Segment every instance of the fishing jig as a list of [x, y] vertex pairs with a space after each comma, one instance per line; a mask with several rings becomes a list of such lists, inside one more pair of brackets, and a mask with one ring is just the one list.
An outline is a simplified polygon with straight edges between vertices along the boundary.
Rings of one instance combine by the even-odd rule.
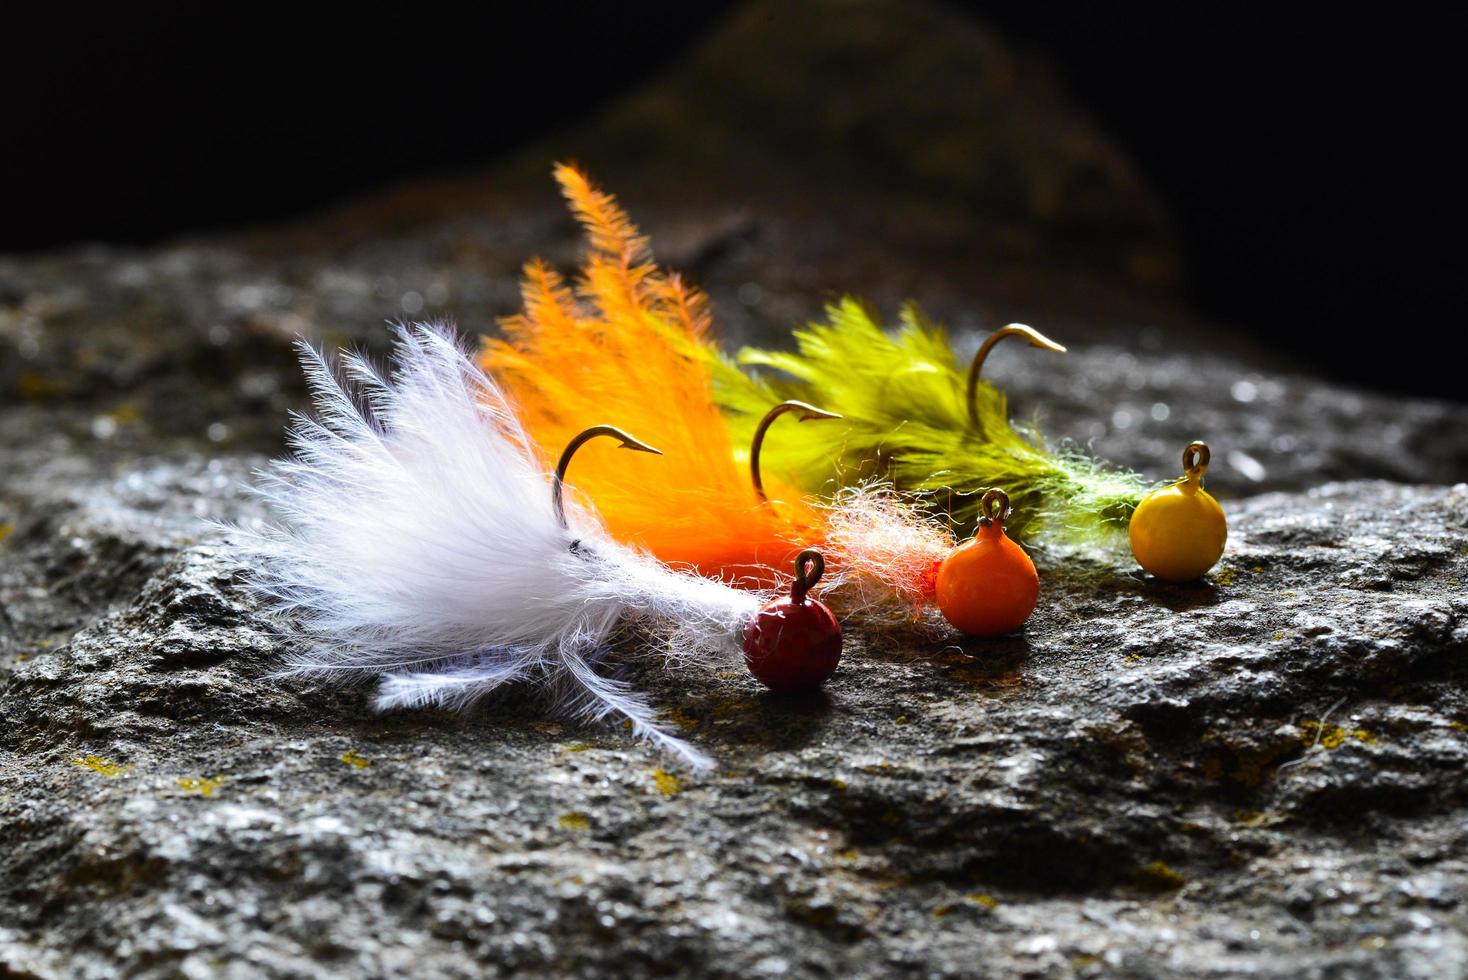
[[973, 487], [1004, 486], [1018, 511], [1011, 532], [1029, 538], [1040, 532], [1072, 540], [1099, 539], [1105, 530], [1123, 528], [1146, 489], [1140, 476], [1101, 463], [1073, 449], [1051, 448], [1039, 432], [1011, 424], [1005, 394], [982, 378], [982, 368], [996, 344], [1008, 337], [1021, 337], [1035, 347], [1061, 352], [1066, 348], [1030, 327], [1014, 323], [990, 334], [964, 372], [960, 369], [945, 332], [910, 305], [903, 309], [900, 330], [889, 335], [860, 302], [848, 297], [827, 308], [827, 319], [795, 331], [796, 351], [742, 349], [736, 361], [711, 355], [715, 393], [734, 433], [747, 432], [763, 405], [785, 397], [815, 400], [844, 419], [796, 444], [780, 446], [772, 452], [778, 470], [800, 475], [808, 486], [882, 478], [950, 516], [961, 533], [975, 529], [981, 514]]
[[976, 536], [957, 548], [942, 561], [936, 580], [936, 595], [940, 610], [949, 623], [966, 634], [982, 637], [998, 636], [1018, 629], [1030, 616], [1037, 602], [1039, 590], [1038, 575], [1032, 561], [1023, 549], [1005, 534], [1004, 523], [1012, 511], [1008, 494], [999, 489], [989, 489], [982, 495], [979, 505], [980, 516]]
[[762, 464], [774, 446], [765, 443], [772, 425], [787, 412], [804, 421], [840, 419], [814, 399], [771, 398], [760, 406], [749, 427], [734, 438], [714, 396], [710, 315], [704, 295], [655, 264], [646, 241], [615, 201], [571, 167], [560, 166], [554, 174], [590, 243], [575, 290], [538, 260], [525, 267], [522, 312], [503, 321], [504, 337], [486, 340], [479, 361], [506, 389], [535, 439], [546, 446], [561, 443], [593, 417], [611, 415], [676, 459], [676, 477], [670, 480], [646, 458], [611, 464], [604, 453], [589, 452], [579, 472], [578, 488], [591, 496], [614, 538], [644, 548], [665, 562], [739, 584], [767, 587], [803, 548], [820, 548], [832, 570], [821, 593], [837, 603], [832, 587], [856, 581], [855, 565], [881, 570], [882, 576], [863, 578], [869, 588], [850, 590], [853, 602], [864, 604], [907, 587], [885, 585], [903, 562], [889, 553], [903, 541], [921, 541], [927, 530], [914, 526], [915, 514], [865, 493], [852, 511], [845, 496], [827, 503], [803, 494], [782, 469]]
[[1166, 486], [1153, 490], [1138, 506], [1130, 521], [1129, 537], [1133, 555], [1144, 570], [1164, 581], [1182, 582], [1198, 579], [1214, 566], [1222, 555], [1227, 540], [1227, 522], [1221, 506], [1203, 487], [1203, 477], [1212, 456], [1205, 442], [1195, 441], [1186, 446], [1182, 458], [1184, 475]]
[[826, 605], [808, 595], [824, 573], [824, 559], [819, 551], [807, 548], [795, 560], [795, 576], [788, 595], [768, 603], [745, 629], [743, 639], [744, 658], [754, 676], [775, 692], [787, 693], [811, 690], [821, 685], [835, 670], [841, 658], [842, 632], [838, 621]]
[[613, 540], [595, 511], [562, 495], [567, 466], [586, 441], [605, 435], [636, 451], [627, 458], [649, 458], [657, 450], [617, 428], [599, 425], [572, 435], [552, 474], [500, 388], [482, 372], [446, 330], [421, 325], [399, 328], [390, 377], [356, 354], [341, 357], [341, 378], [309, 345], [299, 348], [318, 414], [292, 423], [293, 458], [276, 461], [260, 478], [256, 491], [272, 506], [274, 524], [230, 531], [247, 581], [257, 595], [291, 624], [297, 640], [290, 671], [339, 679], [378, 678], [378, 709], [429, 706], [463, 709], [512, 681], [530, 682], [560, 712], [593, 720], [622, 716], [634, 732], [698, 767], [709, 764], [702, 752], [660, 728], [647, 701], [627, 683], [600, 673], [624, 627], [633, 624], [662, 643], [668, 665], [698, 654], [729, 660], [766, 596], [674, 570]]

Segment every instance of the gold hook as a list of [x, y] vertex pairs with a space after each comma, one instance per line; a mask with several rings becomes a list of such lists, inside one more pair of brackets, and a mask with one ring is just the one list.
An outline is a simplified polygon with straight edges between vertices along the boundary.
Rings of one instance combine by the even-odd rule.
[[970, 365], [967, 384], [967, 405], [970, 424], [977, 426], [979, 421], [976, 398], [979, 379], [982, 367], [992, 348], [1005, 337], [1018, 336], [1026, 338], [1032, 346], [1063, 353], [1067, 351], [1066, 347], [1051, 340], [1027, 325], [1016, 323], [1012, 323], [991, 333], [982, 344]]
[[1005, 491], [999, 488], [991, 488], [986, 490], [981, 499], [979, 505], [980, 521], [986, 526], [997, 521], [1002, 526], [1012, 513], [1010, 499]]
[[1196, 481], [1200, 483], [1211, 459], [1211, 453], [1207, 444], [1199, 439], [1189, 443], [1182, 454], [1182, 463], [1186, 479], [1190, 481]]
[[759, 462], [762, 443], [768, 429], [777, 418], [786, 412], [797, 411], [801, 413], [799, 422], [824, 419], [842, 419], [842, 415], [826, 411], [797, 400], [787, 400], [776, 405], [763, 417], [755, 432], [751, 443], [750, 458], [750, 467], [751, 477], [755, 492], [761, 503], [768, 504], [769, 500], [763, 486]]
[[662, 455], [661, 451], [638, 440], [619, 428], [609, 425], [598, 425], [587, 429], [572, 438], [563, 451], [558, 461], [554, 476], [553, 501], [557, 521], [563, 529], [569, 529], [564, 509], [563, 492], [565, 474], [572, 458], [578, 449], [587, 442], [597, 437], [606, 436], [618, 439], [620, 443], [620, 448]]

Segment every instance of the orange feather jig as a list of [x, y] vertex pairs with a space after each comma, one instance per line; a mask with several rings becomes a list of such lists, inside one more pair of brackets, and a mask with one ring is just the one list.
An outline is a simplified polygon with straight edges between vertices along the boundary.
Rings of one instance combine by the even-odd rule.
[[[505, 338], [485, 342], [480, 363], [504, 385], [527, 429], [541, 446], [557, 446], [602, 417], [615, 417], [665, 453], [663, 462], [588, 447], [579, 463], [575, 488], [593, 498], [614, 537], [642, 547], [664, 561], [728, 579], [769, 584], [773, 568], [788, 568], [801, 549], [823, 537], [824, 516], [788, 483], [772, 479], [762, 491], [753, 485], [712, 393], [710, 318], [705, 295], [654, 264], [647, 242], [610, 194], [595, 189], [575, 168], [560, 165], [554, 177], [587, 234], [590, 247], [574, 289], [538, 259], [524, 266], [523, 312], [502, 321]], [[810, 409], [801, 418], [820, 418], [824, 414]]]

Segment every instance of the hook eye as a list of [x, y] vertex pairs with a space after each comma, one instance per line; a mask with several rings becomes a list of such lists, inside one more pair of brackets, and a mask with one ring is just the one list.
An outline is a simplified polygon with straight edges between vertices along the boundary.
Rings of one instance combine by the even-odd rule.
[[805, 549], [795, 559], [795, 578], [792, 583], [791, 592], [792, 601], [798, 604], [804, 601], [806, 595], [823, 577], [825, 566], [824, 557], [820, 551], [813, 549]]
[[966, 395], [968, 414], [971, 425], [977, 426], [979, 422], [977, 406], [977, 390], [982, 367], [993, 347], [1006, 337], [1013, 336], [1024, 337], [1032, 346], [1062, 353], [1068, 349], [1025, 324], [1012, 323], [991, 333], [981, 345], [972, 362], [969, 369]]
[[1211, 458], [1211, 453], [1207, 444], [1203, 441], [1195, 440], [1186, 447], [1182, 456], [1182, 465], [1187, 476], [1201, 478], [1208, 466]]
[[1010, 499], [1006, 492], [999, 488], [989, 488], [983, 495], [979, 504], [979, 512], [983, 523], [989, 524], [997, 521], [1002, 526], [1011, 514], [1012, 510]]
[[661, 451], [639, 440], [617, 427], [603, 424], [586, 429], [571, 439], [561, 454], [556, 467], [553, 484], [553, 502], [556, 519], [562, 528], [570, 530], [564, 509], [564, 478], [572, 458], [582, 445], [598, 437], [608, 437], [617, 439], [623, 449], [662, 455]]

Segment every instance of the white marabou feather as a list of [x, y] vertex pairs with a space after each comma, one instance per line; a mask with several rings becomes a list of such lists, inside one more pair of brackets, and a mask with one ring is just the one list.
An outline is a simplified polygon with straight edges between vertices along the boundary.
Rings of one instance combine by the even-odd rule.
[[761, 606], [764, 597], [671, 569], [610, 539], [598, 518], [567, 499], [569, 531], [554, 516], [550, 477], [502, 393], [445, 328], [400, 326], [391, 375], [380, 372], [359, 355], [343, 354], [338, 375], [322, 355], [301, 343], [301, 356], [317, 408], [315, 418], [295, 417], [289, 434], [294, 457], [274, 462], [255, 488], [270, 504], [277, 523], [256, 530], [230, 529], [252, 589], [298, 628], [303, 643], [290, 672], [339, 676], [380, 675], [379, 709], [426, 706], [464, 708], [510, 680], [533, 681], [552, 695], [557, 708], [595, 719], [623, 715], [637, 733], [699, 767], [708, 761], [697, 749], [659, 729], [648, 703], [624, 682], [602, 676], [596, 669], [622, 627], [633, 623], [662, 638], [666, 657], [735, 653], [737, 632]]

